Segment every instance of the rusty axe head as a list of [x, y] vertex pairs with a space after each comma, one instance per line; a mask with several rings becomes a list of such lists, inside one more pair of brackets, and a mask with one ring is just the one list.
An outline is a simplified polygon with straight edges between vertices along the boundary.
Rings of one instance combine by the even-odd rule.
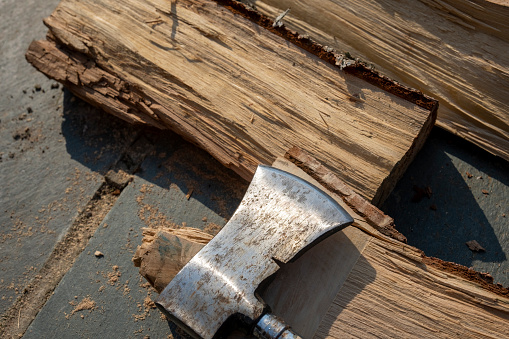
[[156, 304], [176, 323], [195, 337], [212, 338], [224, 322], [232, 316], [236, 315], [253, 325], [260, 320], [266, 311], [266, 305], [254, 293], [262, 282], [275, 273], [281, 265], [294, 259], [297, 255], [329, 235], [351, 224], [353, 220], [339, 204], [316, 187], [289, 173], [267, 166], [259, 166], [249, 187], [239, 207], [226, 225], [175, 277], [156, 300]]

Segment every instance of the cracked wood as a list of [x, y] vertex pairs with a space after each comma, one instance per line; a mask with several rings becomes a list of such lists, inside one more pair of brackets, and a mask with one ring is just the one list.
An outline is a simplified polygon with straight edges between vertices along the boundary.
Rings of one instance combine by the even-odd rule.
[[269, 164], [293, 145], [306, 150], [333, 171], [359, 194], [377, 205], [388, 195], [424, 141], [434, 121], [436, 114], [380, 89], [331, 65], [241, 16], [234, 13], [212, 1], [182, 0], [177, 2], [155, 0], [118, 2], [111, 0], [91, 0], [87, 1], [63, 0], [52, 15], [44, 21], [50, 30], [47, 41], [33, 42], [27, 53], [27, 59], [42, 72], [66, 85], [78, 96], [130, 122], [171, 129], [206, 150], [222, 163], [249, 180], [258, 164]]
[[408, 86], [418, 89], [440, 101], [437, 125], [472, 142], [494, 154], [509, 160], [509, 53], [509, 0], [474, 0], [470, 1], [452, 0], [405, 0], [401, 1], [381, 0], [331, 1], [327, 0], [244, 0], [254, 6], [261, 13], [273, 18], [287, 8], [291, 8], [291, 12], [283, 20], [287, 27], [309, 36], [322, 44], [341, 52], [348, 52], [353, 56], [372, 64], [384, 74]]

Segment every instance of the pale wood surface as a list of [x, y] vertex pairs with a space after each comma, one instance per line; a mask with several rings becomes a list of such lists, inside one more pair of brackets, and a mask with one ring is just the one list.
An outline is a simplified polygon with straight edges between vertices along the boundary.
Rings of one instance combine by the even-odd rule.
[[497, 296], [482, 289], [478, 286], [455, 275], [432, 268], [420, 262], [417, 256], [412, 258], [407, 254], [398, 253], [397, 247], [380, 239], [372, 238], [365, 248], [327, 312], [314, 336], [316, 338], [451, 338], [509, 338], [509, 299]]
[[497, 155], [509, 160], [509, 46], [509, 7], [507, 1], [415, 0], [394, 1], [390, 0], [365, 0], [343, 1], [319, 0], [247, 0], [243, 2], [254, 4], [259, 12], [273, 18], [287, 8], [292, 8], [283, 21], [287, 26], [341, 52], [349, 52], [353, 56], [372, 64], [384, 74], [408, 86], [418, 89], [440, 101], [437, 124], [442, 127], [476, 144]]
[[[304, 338], [392, 338], [396, 337], [421, 338], [475, 337], [502, 338], [509, 336], [509, 298], [488, 291], [479, 284], [442, 269], [437, 269], [424, 263], [422, 252], [378, 232], [340, 197], [330, 193], [353, 217], [355, 221], [353, 225], [321, 242], [292, 263], [286, 265], [278, 271], [272, 283], [262, 293], [262, 297], [272, 309], [273, 313], [280, 316]], [[274, 166], [300, 176], [320, 187], [319, 183], [289, 161], [277, 159]], [[163, 257], [168, 253], [173, 256], [174, 251], [156, 244], [152, 236], [143, 248], [152, 251], [142, 261], [152, 256]], [[191, 259], [191, 254], [188, 258], [165, 262], [166, 270], [174, 272], [175, 266]], [[160, 230], [159, 234], [173, 234], [172, 230]], [[140, 246], [135, 257], [142, 253]], [[149, 270], [155, 273], [160, 268]]]
[[27, 59], [42, 72], [63, 83], [79, 96], [133, 123], [141, 123], [172, 129], [206, 150], [222, 163], [249, 180], [258, 164], [269, 164], [293, 145], [297, 145], [314, 156], [343, 179], [359, 194], [376, 204], [380, 203], [392, 189], [425, 139], [433, 123], [434, 115], [427, 110], [384, 91], [329, 64], [248, 20], [210, 1], [187, 0], [171, 1], [156, 0], [140, 1], [89, 0], [85, 1], [63, 0], [53, 14], [45, 22], [50, 30], [49, 41], [34, 42], [27, 53]]

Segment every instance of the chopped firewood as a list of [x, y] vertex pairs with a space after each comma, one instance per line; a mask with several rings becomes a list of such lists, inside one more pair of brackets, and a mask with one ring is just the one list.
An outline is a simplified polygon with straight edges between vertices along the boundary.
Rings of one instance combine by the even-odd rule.
[[336, 58], [329, 49], [286, 29], [284, 25], [273, 27], [271, 19], [263, 20], [254, 12], [236, 1], [184, 0], [170, 2], [129, 0], [128, 4], [112, 0], [90, 0], [83, 4], [74, 0], [62, 0], [57, 9], [45, 22], [49, 29], [48, 40], [32, 42], [26, 56], [28, 61], [45, 74], [62, 83], [77, 96], [131, 123], [172, 130], [206, 150], [223, 164], [249, 181], [258, 164], [269, 164], [294, 144], [308, 151], [353, 188], [356, 193], [378, 206], [385, 199], [425, 141], [436, 119], [437, 101], [375, 72], [364, 64], [351, 64], [349, 73], [336, 66]]

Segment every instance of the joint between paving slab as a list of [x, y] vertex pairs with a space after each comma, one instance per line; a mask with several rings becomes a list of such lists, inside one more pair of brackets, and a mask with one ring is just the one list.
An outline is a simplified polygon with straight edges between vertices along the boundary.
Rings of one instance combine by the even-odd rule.
[[73, 265], [76, 259], [86, 247], [89, 241], [117, 200], [123, 190], [132, 180], [132, 176], [139, 168], [144, 159], [152, 151], [154, 144], [141, 133], [128, 147], [114, 166], [105, 176], [103, 183], [92, 197], [83, 210], [79, 214], [66, 234], [55, 246], [48, 259], [33, 280], [24, 288], [23, 293], [16, 301], [2, 316], [0, 320], [0, 337], [22, 337], [43, 306], [52, 295], [55, 288]]
[[114, 194], [116, 189], [104, 182], [76, 219], [64, 238], [58, 242], [48, 259], [34, 279], [24, 288], [23, 293], [5, 313], [0, 325], [0, 337], [21, 337], [44, 304], [51, 296], [53, 291], [63, 277], [72, 266], [77, 256], [81, 253], [107, 213], [118, 198], [118, 194]]

